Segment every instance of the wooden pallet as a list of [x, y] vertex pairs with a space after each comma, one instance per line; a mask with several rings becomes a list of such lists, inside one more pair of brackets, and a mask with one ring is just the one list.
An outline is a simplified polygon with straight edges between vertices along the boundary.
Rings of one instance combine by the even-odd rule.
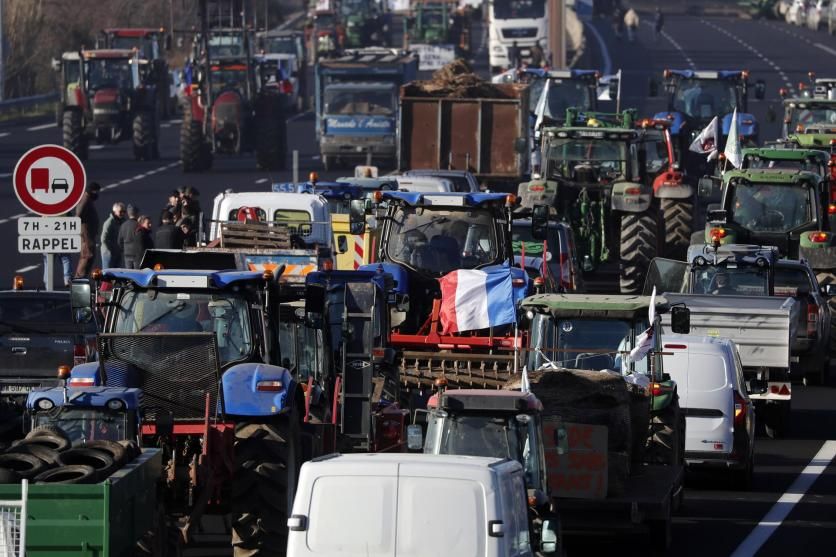
[[261, 223], [221, 222], [220, 227], [220, 247], [233, 248], [278, 249], [291, 249], [290, 231], [287, 225], [272, 223]]

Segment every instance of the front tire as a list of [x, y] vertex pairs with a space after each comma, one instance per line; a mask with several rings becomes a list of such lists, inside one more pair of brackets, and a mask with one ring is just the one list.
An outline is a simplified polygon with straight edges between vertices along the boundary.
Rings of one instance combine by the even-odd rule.
[[63, 146], [71, 151], [84, 161], [88, 159], [88, 141], [84, 134], [82, 123], [82, 115], [80, 111], [76, 110], [66, 110], [63, 115], [62, 124]]
[[150, 111], [143, 111], [136, 114], [133, 120], [132, 128], [133, 134], [133, 144], [134, 156], [136, 160], [152, 160], [157, 149], [157, 138], [156, 127], [154, 123], [154, 117]]
[[657, 223], [655, 217], [647, 213], [628, 213], [621, 216], [620, 257], [620, 289], [622, 294], [636, 294], [642, 291], [647, 270], [651, 261], [657, 254]]
[[284, 555], [287, 543], [287, 520], [291, 512], [301, 460], [299, 421], [296, 412], [269, 423], [244, 423], [236, 426], [235, 441], [235, 455], [236, 467], [232, 488], [232, 506], [233, 520], [232, 543], [235, 557], [247, 557]]
[[192, 119], [191, 110], [185, 105], [181, 128], [180, 143], [180, 155], [184, 172], [196, 172], [205, 170], [211, 167], [211, 154], [205, 142], [201, 122]]

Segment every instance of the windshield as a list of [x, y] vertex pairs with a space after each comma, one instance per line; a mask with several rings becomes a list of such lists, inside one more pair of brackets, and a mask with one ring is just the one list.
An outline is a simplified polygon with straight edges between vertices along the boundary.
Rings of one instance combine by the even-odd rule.
[[[514, 417], [509, 416], [505, 418], [499, 417], [472, 415], [461, 415], [446, 418], [438, 449], [438, 454], [446, 454], [506, 458], [520, 460], [522, 449], [516, 429]], [[441, 419], [431, 419], [428, 429], [427, 438], [432, 438], [430, 428], [439, 427]], [[433, 448], [428, 445], [428, 449]]]
[[111, 49], [131, 49], [136, 48], [139, 50], [141, 58], [150, 59], [156, 58], [155, 57], [152, 40], [142, 37], [127, 37], [115, 36], [111, 38]]
[[498, 262], [499, 250], [495, 219], [488, 210], [478, 209], [459, 211], [407, 206], [397, 208], [392, 218], [385, 254], [393, 261], [402, 263], [429, 274], [438, 275], [457, 269], [473, 269], [480, 266]]
[[327, 114], [334, 115], [376, 115], [391, 116], [394, 112], [395, 99], [390, 90], [379, 91], [365, 90], [326, 90], [325, 99]]
[[[605, 369], [630, 373], [630, 366], [623, 366], [623, 359], [632, 348], [632, 339], [647, 328], [647, 322], [637, 322], [634, 326], [628, 321], [609, 319], [605, 320], [587, 319], [561, 319], [555, 322], [549, 315], [536, 315], [533, 325], [527, 364], [530, 369], [537, 369], [552, 362], [557, 366], [572, 369], [600, 370]], [[631, 365], [632, 369], [641, 373], [647, 373], [647, 357]]]
[[545, 0], [495, 0], [493, 3], [493, 11], [495, 19], [537, 19], [545, 17]]
[[783, 268], [779, 267], [775, 269], [774, 286], [774, 292], [775, 296], [788, 297], [795, 297], [799, 295], [799, 291], [804, 290], [811, 292], [817, 290], [818, 284], [811, 284], [811, 278], [805, 270], [794, 268]]
[[641, 146], [645, 154], [645, 164], [647, 173], [652, 176], [656, 175], [669, 167], [670, 162], [664, 130], [646, 130]]
[[156, 290], [133, 290], [125, 293], [116, 309], [115, 333], [162, 333], [207, 332], [215, 333], [221, 365], [244, 359], [250, 355], [253, 349], [253, 342], [247, 301], [239, 295], [229, 292], [215, 294], [211, 293]]
[[693, 292], [698, 294], [746, 296], [768, 296], [768, 269], [752, 266], [730, 268], [709, 266], [693, 267], [692, 276], [694, 281]]
[[265, 39], [263, 45], [266, 52], [270, 54], [287, 54], [298, 55], [295, 38], [291, 37], [274, 37], [272, 38]]
[[212, 66], [211, 70], [212, 88], [213, 94], [218, 94], [220, 91], [228, 89], [235, 89], [243, 92], [247, 79], [246, 66], [237, 64], [232, 66]]
[[786, 109], [790, 118], [788, 129], [790, 132], [797, 131], [799, 126], [803, 129], [814, 124], [821, 124], [832, 125], [836, 124], [836, 103], [818, 104], [804, 104], [805, 108], [787, 106]]
[[[589, 87], [587, 83], [579, 81], [553, 79], [549, 85], [545, 108], [544, 115], [552, 120], [565, 121], [567, 108], [578, 107], [588, 111], [592, 105]], [[540, 79], [532, 81], [530, 96], [538, 100], [545, 90], [545, 79]]]
[[243, 35], [215, 35], [209, 37], [209, 49], [210, 59], [222, 57], [245, 57], [244, 44], [244, 39]]
[[50, 411], [36, 413], [33, 420], [33, 427], [48, 426], [60, 428], [75, 445], [76, 441], [86, 441], [107, 440], [117, 442], [128, 439], [127, 415], [123, 412], [114, 412], [100, 408], [93, 409], [85, 408], [75, 408], [67, 406], [59, 406]]
[[318, 28], [327, 29], [333, 27], [336, 23], [336, 18], [334, 14], [317, 14], [315, 17], [315, 24]]
[[548, 152], [548, 176], [553, 179], [562, 178], [585, 183], [596, 182], [600, 180], [612, 180], [626, 173], [627, 149], [627, 143], [614, 141], [577, 138], [559, 138], [551, 142]]
[[737, 90], [733, 81], [725, 80], [680, 79], [673, 97], [673, 106], [674, 110], [681, 112], [692, 118], [703, 120], [709, 120], [717, 115], [731, 113], [737, 105]]
[[127, 58], [94, 59], [86, 61], [86, 75], [89, 91], [105, 88], [132, 89], [132, 84], [131, 59]]
[[816, 173], [822, 176], [826, 175], [827, 172], [823, 164], [808, 158], [791, 160], [781, 159], [771, 159], [765, 158], [755, 155], [748, 155], [744, 157], [743, 169], [782, 169], [798, 171], [808, 171]]
[[812, 190], [807, 184], [798, 186], [761, 184], [745, 182], [738, 182], [733, 186], [732, 201], [733, 221], [751, 231], [758, 232], [787, 232], [812, 221]]
[[322, 367], [322, 335], [320, 330], [304, 326], [304, 324], [290, 316], [286, 316], [279, 322], [279, 342], [282, 358], [282, 366], [290, 370], [299, 380], [304, 381], [309, 377], [318, 377]]
[[442, 7], [431, 5], [424, 8], [421, 13], [421, 25], [425, 27], [435, 26], [438, 27], [443, 27], [445, 20], [445, 12], [443, 6]]

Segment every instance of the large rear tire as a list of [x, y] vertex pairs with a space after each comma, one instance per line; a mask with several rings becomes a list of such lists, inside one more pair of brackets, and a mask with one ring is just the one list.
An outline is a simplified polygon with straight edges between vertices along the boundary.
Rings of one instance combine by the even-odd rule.
[[278, 97], [267, 97], [262, 100], [256, 113], [256, 152], [257, 164], [260, 169], [271, 170], [283, 170], [286, 166], [286, 129], [285, 116], [282, 107], [282, 100]]
[[661, 253], [662, 257], [680, 260], [685, 259], [691, 240], [694, 206], [689, 199], [660, 199], [660, 216], [662, 220], [662, 244]]
[[87, 160], [88, 156], [88, 148], [87, 139], [84, 135], [84, 131], [82, 125], [82, 115], [80, 111], [76, 110], [66, 110], [63, 114], [62, 124], [63, 146], [73, 152], [82, 160]]
[[236, 426], [235, 441], [236, 470], [233, 480], [232, 510], [233, 520], [232, 543], [235, 557], [261, 557], [285, 555], [287, 541], [287, 520], [290, 515], [301, 461], [299, 422], [296, 411], [272, 423], [244, 423]]
[[184, 103], [183, 117], [181, 126], [180, 145], [180, 155], [184, 172], [197, 172], [209, 169], [211, 166], [211, 153], [205, 141], [201, 122], [192, 119], [191, 111], [188, 104]]
[[135, 115], [132, 123], [134, 156], [136, 160], [143, 160], [147, 161], [155, 158], [154, 155], [157, 150], [157, 136], [154, 115], [149, 111], [141, 111]]
[[628, 213], [621, 216], [620, 257], [620, 289], [623, 294], [636, 294], [642, 291], [648, 267], [651, 261], [657, 254], [657, 222], [653, 215], [646, 213]]

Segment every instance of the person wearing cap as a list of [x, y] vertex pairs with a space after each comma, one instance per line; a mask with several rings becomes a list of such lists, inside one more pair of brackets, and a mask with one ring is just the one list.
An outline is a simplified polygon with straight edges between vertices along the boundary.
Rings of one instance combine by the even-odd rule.
[[136, 267], [139, 262], [135, 262], [129, 258], [127, 247], [133, 241], [133, 237], [136, 233], [137, 225], [137, 220], [139, 216], [139, 208], [129, 204], [127, 207], [127, 219], [121, 225], [117, 236], [117, 240], [123, 259], [121, 263], [122, 267], [131, 269]]
[[104, 268], [109, 268], [118, 267], [121, 263], [122, 256], [118, 240], [119, 228], [124, 221], [126, 216], [126, 205], [120, 201], [113, 204], [111, 213], [105, 221], [103, 225], [100, 239], [102, 266]]
[[168, 202], [164, 210], [170, 212], [173, 216], [175, 220], [178, 218], [181, 210], [180, 194], [178, 190], [172, 190], [168, 198]]
[[75, 274], [75, 278], [85, 278], [89, 276], [95, 262], [96, 250], [96, 241], [99, 231], [99, 219], [94, 202], [98, 197], [101, 187], [97, 182], [91, 182], [87, 186], [81, 200], [75, 209], [75, 216], [79, 217], [81, 221], [81, 251]]

